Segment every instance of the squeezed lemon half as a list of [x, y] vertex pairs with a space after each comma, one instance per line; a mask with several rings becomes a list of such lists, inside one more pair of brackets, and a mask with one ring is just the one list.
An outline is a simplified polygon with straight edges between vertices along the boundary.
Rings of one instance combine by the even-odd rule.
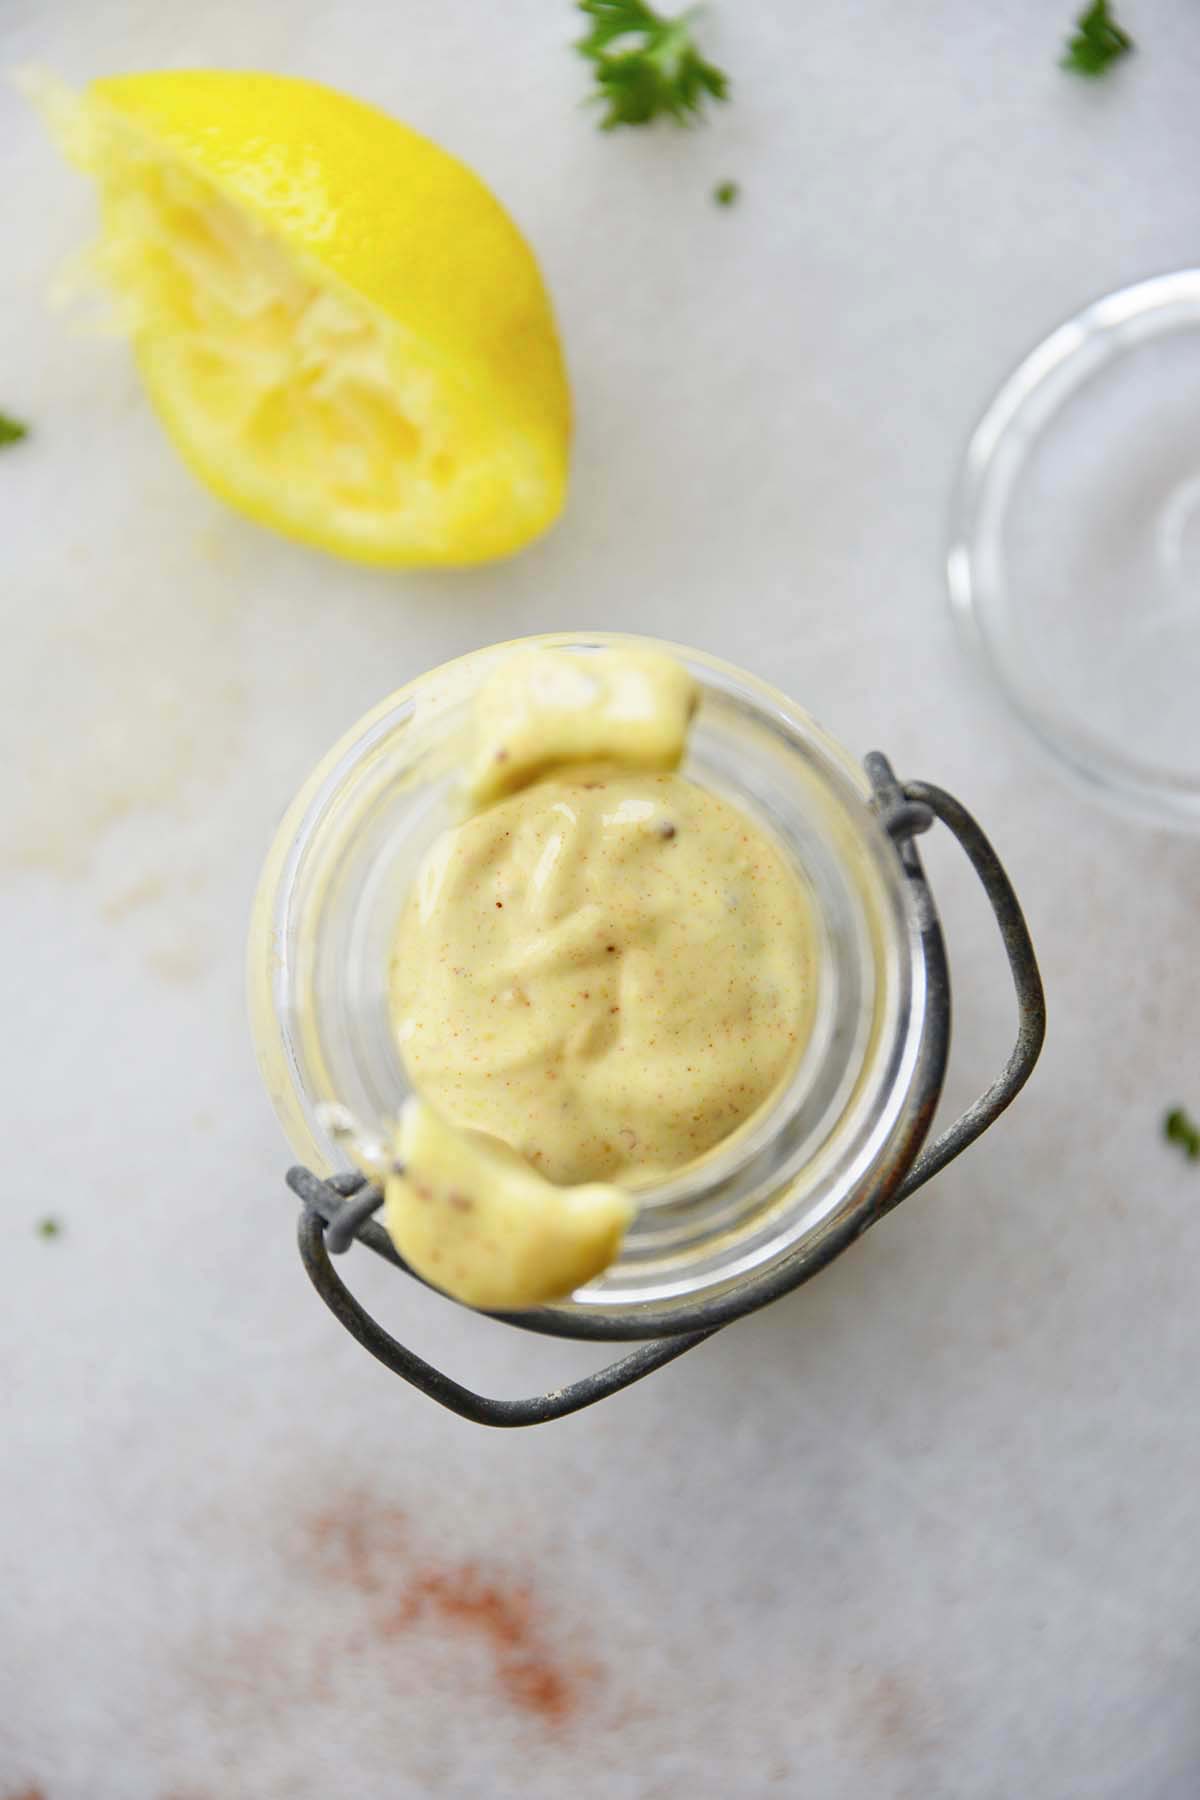
[[147, 389], [180, 453], [214, 492], [259, 522], [348, 558], [387, 564], [462, 564], [511, 554], [552, 523], [565, 498], [570, 421], [569, 392], [550, 303], [533, 254], [504, 209], [472, 172], [434, 144], [376, 109], [314, 82], [257, 73], [186, 71], [97, 79], [79, 97], [56, 94], [48, 111], [65, 151], [99, 183], [102, 220], [98, 272], [117, 295]]

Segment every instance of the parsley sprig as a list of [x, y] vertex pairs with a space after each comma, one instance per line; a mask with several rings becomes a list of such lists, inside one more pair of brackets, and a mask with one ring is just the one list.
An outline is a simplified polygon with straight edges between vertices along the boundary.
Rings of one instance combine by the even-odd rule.
[[28, 427], [20, 421], [0, 412], [0, 447], [19, 441], [28, 435]]
[[663, 17], [642, 0], [579, 0], [579, 10], [591, 21], [589, 31], [576, 44], [580, 53], [594, 63], [595, 100], [606, 109], [599, 123], [607, 131], [622, 125], [641, 125], [663, 115], [684, 126], [700, 117], [706, 99], [725, 100], [730, 86], [726, 74], [701, 56], [692, 34], [697, 14], [693, 9], [674, 18]]
[[1134, 48], [1133, 40], [1115, 20], [1108, 0], [1096, 0], [1077, 18], [1075, 32], [1068, 42], [1062, 61], [1063, 68], [1090, 78], [1099, 77], [1116, 61]]

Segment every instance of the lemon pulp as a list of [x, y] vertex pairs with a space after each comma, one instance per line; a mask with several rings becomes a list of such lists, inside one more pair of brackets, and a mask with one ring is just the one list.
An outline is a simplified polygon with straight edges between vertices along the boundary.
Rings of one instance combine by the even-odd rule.
[[[259, 520], [353, 558], [386, 562], [470, 562], [510, 552], [543, 528], [560, 508], [565, 482], [568, 402], [552, 315], [529, 251], [494, 199], [461, 164], [384, 115], [314, 84], [275, 78], [202, 73], [125, 78], [92, 84], [68, 145], [100, 183], [103, 227], [98, 270], [117, 294], [150, 393], [183, 454], [211, 487]], [[275, 109], [256, 133], [238, 84], [266, 92]], [[206, 134], [197, 118], [207, 102], [219, 127]], [[408, 174], [417, 196], [389, 204]], [[462, 303], [461, 284], [483, 289]], [[272, 129], [287, 149], [273, 156]], [[304, 138], [309, 117], [321, 128]]]

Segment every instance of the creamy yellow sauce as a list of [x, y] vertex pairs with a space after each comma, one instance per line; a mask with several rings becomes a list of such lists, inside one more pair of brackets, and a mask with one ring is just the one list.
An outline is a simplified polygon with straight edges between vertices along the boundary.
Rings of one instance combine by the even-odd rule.
[[651, 650], [606, 651], [585, 656], [554, 650], [514, 651], [482, 686], [474, 702], [474, 746], [466, 774], [467, 794], [476, 809], [516, 790], [553, 768], [610, 758], [630, 768], [672, 770], [682, 761], [688, 724], [696, 703], [695, 687], [683, 666], [667, 655]]
[[401, 1253], [427, 1278], [476, 1306], [516, 1307], [560, 1296], [598, 1273], [615, 1254], [632, 1211], [627, 1189], [693, 1164], [761, 1111], [793, 1074], [810, 1030], [815, 984], [810, 913], [800, 880], [770, 836], [734, 805], [677, 773], [695, 696], [680, 665], [658, 654], [540, 652], [514, 654], [508, 686], [503, 663], [481, 697], [466, 784], [480, 810], [443, 832], [424, 860], [400, 920], [390, 978], [394, 1019], [404, 1064], [419, 1098], [404, 1113], [384, 1217]]
[[601, 765], [544, 779], [447, 832], [427, 858], [402, 918], [392, 976], [394, 1014], [404, 1063], [417, 1090], [450, 1121], [504, 1140], [542, 1174], [559, 1183], [663, 1176], [697, 1159], [759, 1110], [790, 1071], [806, 1031], [810, 989], [806, 908], [797, 880], [774, 845], [735, 807], [678, 774], [643, 774]]
[[565, 1188], [551, 1184], [503, 1144], [451, 1125], [419, 1099], [406, 1104], [393, 1148], [401, 1173], [392, 1174], [386, 1185], [385, 1224], [407, 1262], [428, 1280], [471, 1306], [495, 1310], [522, 1308], [570, 1293], [603, 1271], [616, 1255], [634, 1210], [630, 1196], [612, 1184], [592, 1183]]

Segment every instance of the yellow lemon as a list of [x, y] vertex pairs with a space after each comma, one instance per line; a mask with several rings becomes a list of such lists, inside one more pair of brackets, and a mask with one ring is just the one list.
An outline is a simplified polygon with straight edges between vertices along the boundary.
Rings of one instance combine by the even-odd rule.
[[308, 80], [234, 71], [184, 71], [105, 78], [50, 111], [67, 153], [99, 181], [102, 213], [99, 270], [118, 295], [147, 388], [175, 444], [198, 475], [223, 498], [264, 524], [346, 557], [386, 564], [470, 563], [511, 553], [556, 517], [564, 499], [570, 422], [568, 389], [551, 307], [533, 254], [504, 209], [472, 172], [434, 144], [372, 107]]

